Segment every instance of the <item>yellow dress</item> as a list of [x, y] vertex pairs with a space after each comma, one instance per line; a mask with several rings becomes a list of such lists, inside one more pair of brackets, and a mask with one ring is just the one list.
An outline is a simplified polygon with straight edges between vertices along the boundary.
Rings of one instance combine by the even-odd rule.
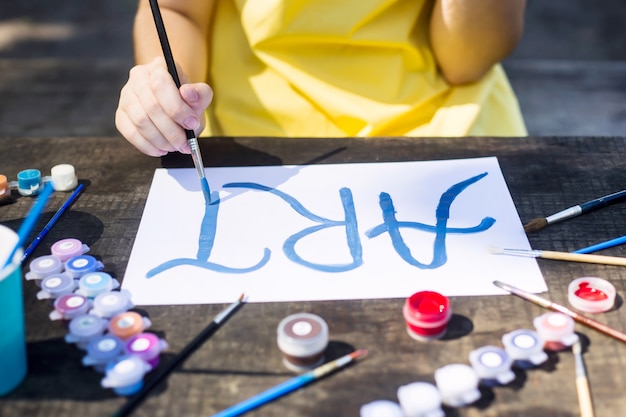
[[428, 22], [433, 0], [217, 0], [211, 39], [210, 84], [214, 90], [214, 100], [207, 112], [208, 125], [202, 136], [358, 137], [376, 136], [523, 136], [527, 134], [516, 97], [501, 66], [496, 64], [480, 82], [459, 86], [450, 86], [438, 72], [428, 41]]

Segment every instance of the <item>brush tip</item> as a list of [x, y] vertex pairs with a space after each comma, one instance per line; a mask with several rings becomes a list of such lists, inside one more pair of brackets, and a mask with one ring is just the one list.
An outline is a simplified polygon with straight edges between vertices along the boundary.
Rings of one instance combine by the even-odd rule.
[[489, 246], [488, 248], [487, 246], [487, 251], [492, 254], [502, 254], [504, 251], [504, 249], [499, 247], [493, 246]]
[[546, 218], [537, 218], [531, 220], [526, 224], [524, 226], [524, 231], [528, 233], [529, 232], [534, 232], [542, 229], [548, 225], [548, 222]]
[[358, 349], [351, 353], [350, 356], [353, 358], [351, 359], [355, 359], [366, 356], [368, 353], [369, 352], [365, 349]]

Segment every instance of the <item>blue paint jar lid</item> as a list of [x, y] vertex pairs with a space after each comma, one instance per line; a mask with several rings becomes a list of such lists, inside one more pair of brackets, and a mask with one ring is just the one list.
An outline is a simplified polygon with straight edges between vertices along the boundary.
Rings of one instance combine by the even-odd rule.
[[17, 176], [18, 190], [19, 194], [26, 196], [34, 196], [39, 194], [41, 190], [42, 182], [41, 174], [39, 170], [35, 169], [25, 169], [27, 170], [20, 171]]
[[518, 329], [502, 335], [502, 342], [506, 351], [514, 361], [527, 361], [534, 365], [538, 365], [546, 361], [548, 357], [543, 348], [544, 342], [538, 333], [532, 330], [526, 329]]
[[83, 314], [72, 319], [69, 324], [69, 332], [65, 337], [65, 341], [68, 343], [75, 343], [80, 347], [84, 348], [89, 340], [101, 335], [106, 331], [108, 324], [107, 320], [90, 314]]
[[108, 292], [119, 287], [119, 281], [111, 277], [111, 275], [105, 272], [88, 272], [80, 277], [78, 284], [78, 288], [77, 292], [88, 297], [93, 298], [102, 293]]
[[124, 354], [124, 343], [118, 338], [113, 335], [105, 334], [89, 341], [86, 347], [87, 355], [82, 360], [83, 365], [88, 366], [93, 366], [105, 364]]
[[111, 291], [99, 294], [93, 299], [93, 308], [91, 313], [106, 318], [110, 318], [128, 310], [134, 306], [131, 300], [131, 295], [129, 291], [125, 290], [118, 291]]
[[66, 273], [70, 274], [75, 278], [79, 278], [86, 273], [98, 271], [103, 269], [104, 265], [94, 257], [90, 255], [80, 255], [69, 259], [65, 265]]
[[474, 370], [481, 379], [490, 380], [494, 380], [501, 384], [507, 384], [515, 379], [515, 375], [511, 369], [513, 361], [511, 357], [507, 354], [505, 350], [496, 346], [483, 346], [481, 348], [471, 351], [469, 355], [469, 360]]
[[41, 289], [37, 294], [37, 299], [55, 299], [60, 297], [60, 296], [73, 293], [76, 287], [76, 281], [69, 275], [65, 273], [56, 273], [48, 276], [41, 281]]
[[46, 256], [41, 256], [34, 259], [30, 262], [29, 267], [30, 270], [24, 275], [27, 280], [41, 280], [49, 275], [62, 272], [64, 269], [64, 264], [57, 257], [50, 255], [44, 255]]
[[103, 388], [112, 388], [117, 395], [131, 395], [138, 391], [142, 386], [143, 379], [144, 375], [152, 369], [150, 365], [138, 357], [130, 355], [126, 355], [118, 358], [106, 366], [105, 377], [100, 381]]

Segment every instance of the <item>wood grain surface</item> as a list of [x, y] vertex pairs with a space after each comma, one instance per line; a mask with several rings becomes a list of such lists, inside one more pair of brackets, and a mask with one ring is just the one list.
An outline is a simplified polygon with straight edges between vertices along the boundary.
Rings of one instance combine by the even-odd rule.
[[[512, 295], [483, 297], [452, 297], [451, 304], [454, 314], [444, 339], [420, 344], [407, 335], [401, 313], [402, 299], [318, 302], [249, 304], [245, 306], [135, 411], [135, 416], [207, 416], [294, 376], [283, 365], [276, 341], [276, 327], [282, 318], [297, 311], [320, 314], [329, 324], [331, 342], [326, 357], [335, 358], [357, 348], [369, 349], [369, 357], [331, 376], [249, 413], [254, 416], [358, 416], [360, 405], [379, 399], [395, 400], [398, 386], [416, 381], [434, 382], [434, 370], [450, 363], [468, 363], [468, 352], [485, 345], [501, 345], [501, 335], [519, 328], [532, 328], [532, 319], [546, 311]], [[330, 139], [214, 138], [201, 140], [204, 163], [209, 166], [346, 163], [449, 159], [496, 155], [523, 223], [626, 187], [626, 138], [610, 137], [512, 138], [424, 138]], [[70, 236], [82, 240], [113, 276], [123, 277], [155, 168], [160, 167], [192, 166], [189, 155], [170, 155], [160, 160], [144, 156], [119, 137], [53, 138], [13, 138], [0, 154], [0, 172], [13, 181], [22, 169], [37, 168], [46, 176], [56, 163], [74, 164], [79, 180], [87, 185], [83, 194], [65, 214], [35, 251], [32, 258], [49, 253], [51, 243]], [[80, 364], [83, 352], [62, 340], [68, 329], [47, 318], [52, 306], [35, 298], [37, 289], [32, 281], [24, 282], [29, 371], [24, 383], [0, 401], [0, 416], [109, 416], [125, 401], [99, 386], [102, 375]], [[548, 362], [537, 369], [517, 370], [515, 382], [505, 387], [481, 388], [482, 397], [477, 403], [461, 408], [445, 408], [446, 416], [538, 416], [571, 417], [579, 415], [572, 351], [550, 353]], [[621, 416], [626, 405], [626, 345], [577, 324], [597, 416]], [[622, 235], [626, 233], [626, 204], [619, 203], [528, 235], [533, 248], [568, 252]], [[626, 331], [626, 315], [623, 306], [625, 268], [538, 259], [550, 291], [543, 296], [567, 306], [567, 286], [572, 279], [593, 275], [612, 281], [619, 296], [614, 310], [593, 317], [615, 328]], [[160, 360], [168, 361], [222, 309], [223, 305], [138, 306], [153, 322], [151, 330], [167, 339], [169, 347]], [[32, 198], [17, 196], [16, 203], [0, 207], [0, 223], [16, 230], [32, 204]], [[35, 230], [40, 230], [69, 194], [56, 192]], [[626, 256], [626, 248], [616, 247], [601, 252], [607, 255]], [[176, 227], [174, 219], [163, 228]]]

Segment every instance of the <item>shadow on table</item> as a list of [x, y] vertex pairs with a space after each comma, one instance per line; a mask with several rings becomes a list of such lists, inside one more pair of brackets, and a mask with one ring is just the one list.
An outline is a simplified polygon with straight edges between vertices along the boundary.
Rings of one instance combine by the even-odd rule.
[[92, 368], [83, 366], [81, 360], [86, 353], [67, 343], [61, 338], [37, 342], [31, 342], [27, 344], [28, 371], [25, 379], [16, 389], [5, 397], [6, 400], [15, 399], [27, 399], [31, 400], [50, 399], [58, 400], [69, 399], [84, 401], [95, 401], [115, 397], [111, 390], [102, 388], [100, 384], [103, 375]]

